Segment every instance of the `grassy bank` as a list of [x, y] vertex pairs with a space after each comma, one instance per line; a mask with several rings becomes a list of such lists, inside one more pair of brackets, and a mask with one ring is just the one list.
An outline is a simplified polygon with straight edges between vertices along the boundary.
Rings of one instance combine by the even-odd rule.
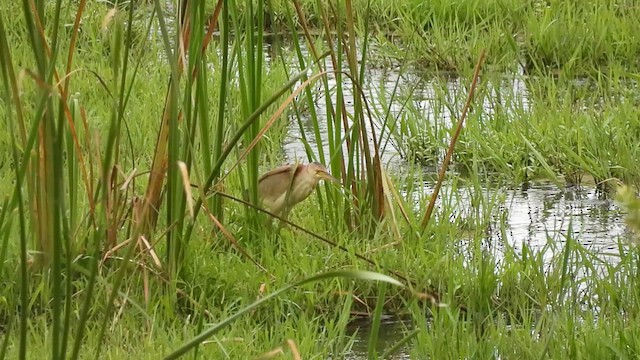
[[[637, 158], [640, 154], [636, 142], [640, 129], [636, 80], [622, 72], [612, 72], [597, 78], [585, 78], [523, 77], [499, 74], [485, 75], [477, 100], [478, 106], [469, 115], [466, 126], [457, 146], [454, 158], [455, 169], [464, 174], [479, 172], [517, 186], [532, 179], [551, 178], [567, 185], [597, 185], [603, 189], [614, 190], [620, 182], [637, 187], [639, 178]], [[458, 118], [465, 99], [465, 89], [455, 85], [448, 91], [437, 90], [432, 98], [406, 101], [405, 109], [395, 122], [388, 122], [393, 142], [405, 158], [433, 167], [441, 161], [448, 146], [455, 124], [450, 120]], [[448, 86], [448, 81], [426, 80], [422, 83], [427, 89]], [[399, 97], [398, 102], [405, 102], [405, 95]]]
[[[56, 1], [33, 6], [27, 1], [0, 8], [0, 115], [5, 125], [0, 131], [0, 304], [0, 358], [172, 358], [174, 351], [206, 359], [276, 357], [326, 358], [343, 356], [354, 344], [345, 327], [357, 315], [371, 318], [369, 358], [383, 355], [375, 347], [382, 313], [397, 314], [413, 324], [401, 334], [416, 358], [635, 358], [638, 352], [638, 252], [623, 239], [610, 239], [618, 248], [607, 256], [593, 252], [568, 234], [549, 239], [547, 246], [512, 248], [506, 236], [504, 189], [489, 180], [516, 186], [532, 178], [591, 177], [596, 182], [613, 177], [637, 186], [637, 91], [628, 81], [636, 70], [637, 44], [611, 40], [629, 37], [637, 9], [621, 2], [555, 2], [548, 5], [520, 1], [409, 2], [341, 2], [328, 6], [321, 2], [235, 2], [123, 3], [113, 8], [97, 3]], [[419, 151], [430, 167], [439, 163], [454, 124], [427, 122], [410, 91], [397, 96], [381, 93], [377, 99], [359, 96], [369, 67], [401, 62], [431, 82], [436, 95], [430, 104], [437, 120], [448, 110], [456, 121], [468, 89], [448, 87], [437, 70], [455, 70], [461, 84], [471, 83], [468, 75], [482, 48], [489, 50], [477, 93], [453, 159], [460, 172], [448, 175], [432, 219], [426, 215], [431, 193], [416, 184], [434, 184], [434, 175], [408, 165], [402, 178], [380, 165], [380, 144], [390, 139], [412, 161]], [[263, 214], [230, 196], [256, 204], [258, 176], [284, 159], [281, 144], [291, 123], [298, 128], [311, 160], [322, 161], [341, 182], [341, 186], [326, 184], [293, 211], [290, 225], [273, 232]], [[505, 74], [495, 70], [514, 70], [521, 62], [529, 73], [526, 105], [515, 92], [497, 95]], [[264, 30], [282, 28], [293, 35], [283, 51], [264, 56]], [[638, 228], [637, 200], [632, 192], [623, 194], [631, 228]], [[372, 104], [405, 104], [398, 121], [389, 108], [368, 113]], [[563, 23], [590, 32], [574, 34], [554, 27]], [[486, 244], [496, 232], [504, 238], [499, 249]], [[572, 76], [584, 71], [599, 74], [580, 82]], [[311, 35], [328, 29], [336, 36], [321, 39]], [[461, 193], [471, 195], [473, 208], [458, 200]], [[321, 96], [326, 104], [321, 117], [315, 101]]]

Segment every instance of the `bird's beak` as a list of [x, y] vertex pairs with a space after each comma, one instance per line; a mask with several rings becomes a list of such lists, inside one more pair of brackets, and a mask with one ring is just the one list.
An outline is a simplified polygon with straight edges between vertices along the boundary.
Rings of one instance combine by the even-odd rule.
[[327, 180], [335, 183], [340, 184], [340, 181], [336, 178], [331, 175], [327, 172], [323, 171], [320, 171], [316, 174], [322, 179]]

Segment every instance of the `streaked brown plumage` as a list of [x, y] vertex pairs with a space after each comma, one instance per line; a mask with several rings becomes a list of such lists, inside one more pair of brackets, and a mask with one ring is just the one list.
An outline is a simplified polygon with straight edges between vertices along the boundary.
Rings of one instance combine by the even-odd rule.
[[262, 207], [266, 210], [286, 219], [293, 206], [306, 199], [314, 190], [320, 180], [329, 180], [335, 182], [340, 182], [329, 174], [325, 166], [317, 162], [313, 162], [308, 164], [290, 164], [278, 167], [265, 173], [260, 177], [258, 187], [258, 193]]

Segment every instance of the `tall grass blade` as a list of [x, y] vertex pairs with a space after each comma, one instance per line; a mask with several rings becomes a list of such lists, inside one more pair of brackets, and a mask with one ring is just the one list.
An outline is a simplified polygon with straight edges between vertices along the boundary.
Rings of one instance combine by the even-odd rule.
[[[25, 212], [22, 191], [22, 186], [23, 178], [20, 173], [20, 168], [15, 165], [16, 181], [11, 209], [17, 204], [18, 212], [20, 255], [20, 276], [19, 280], [20, 286], [20, 309], [15, 309], [19, 314], [19, 344], [18, 357], [22, 360], [26, 359], [27, 353], [27, 346], [29, 297], [29, 283], [27, 249], [28, 247], [27, 242]], [[18, 103], [17, 93], [11, 93], [10, 88], [16, 89], [15, 78], [8, 76], [13, 73], [13, 65], [9, 56], [9, 50], [4, 23], [4, 14], [0, 12], [0, 51], [0, 70], [2, 74], [3, 92], [5, 104], [9, 104], [12, 98]], [[16, 139], [12, 135], [11, 140], [11, 155], [14, 164], [18, 164], [20, 160]], [[8, 115], [5, 120], [11, 133], [15, 133], [12, 111], [8, 111]], [[3, 228], [9, 233], [10, 228], [5, 228], [5, 223], [0, 223], [0, 228]], [[11, 330], [7, 330], [6, 338], [7, 342]], [[4, 353], [7, 347], [3, 344], [2, 352]], [[10, 327], [13, 322], [9, 322]], [[7, 203], [3, 204], [6, 208]]]
[[[220, 46], [222, 51], [222, 58], [219, 95], [218, 104], [218, 116], [215, 134], [215, 138], [213, 142], [213, 152], [212, 156], [213, 162], [217, 162], [221, 158], [222, 152], [222, 147], [225, 131], [225, 112], [227, 100], [227, 93], [229, 69], [229, 32], [230, 28], [229, 9], [228, 4], [222, 7], [222, 37]], [[218, 218], [222, 218], [222, 202], [217, 196], [214, 200], [212, 212]], [[205, 174], [212, 174], [212, 166], [207, 166], [203, 167]], [[219, 0], [217, 6], [222, 6], [223, 1]], [[213, 178], [212, 182], [216, 182], [217, 178]], [[203, 120], [202, 124], [207, 124]]]
[[439, 194], [447, 170], [458, 138], [462, 129], [467, 113], [469, 110], [474, 97], [474, 95], [480, 71], [485, 55], [484, 51], [482, 51], [475, 67], [471, 84], [466, 102], [463, 108], [461, 116], [457, 124], [454, 134], [451, 139], [450, 144], [440, 169], [435, 187], [430, 199], [429, 203], [421, 222], [421, 228], [423, 232], [427, 227], [435, 205], [435, 202]]
[[370, 360], [378, 358], [376, 349], [378, 342], [379, 333], [381, 324], [382, 314], [384, 306], [385, 300], [386, 288], [385, 284], [381, 283], [378, 288], [378, 292], [376, 301], [376, 305], [373, 316], [370, 332], [368, 348], [368, 357]]

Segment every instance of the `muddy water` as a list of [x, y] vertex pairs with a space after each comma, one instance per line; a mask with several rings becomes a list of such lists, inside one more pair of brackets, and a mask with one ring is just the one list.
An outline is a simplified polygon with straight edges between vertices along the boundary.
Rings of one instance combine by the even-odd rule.
[[[562, 250], [568, 236], [579, 241], [582, 245], [615, 264], [619, 241], [626, 233], [622, 212], [611, 199], [604, 197], [593, 187], [577, 187], [561, 188], [549, 182], [537, 182], [525, 189], [515, 189], [487, 187], [487, 198], [500, 191], [504, 196], [497, 215], [506, 231], [500, 231], [500, 225], [488, 234], [486, 239], [494, 250], [498, 260], [505, 247], [510, 246], [519, 252], [525, 244], [535, 251], [544, 251], [544, 258], [549, 259]], [[379, 104], [391, 101], [377, 101], [383, 96], [389, 100], [394, 92], [403, 93], [412, 90], [411, 100], [415, 109], [420, 109], [425, 123], [439, 122], [448, 125], [457, 117], [467, 94], [459, 79], [451, 78], [444, 81], [441, 77], [432, 81], [421, 79], [420, 75], [392, 70], [370, 69], [366, 72], [365, 92], [370, 104], [383, 114], [387, 111]], [[308, 161], [305, 146], [301, 139], [303, 131], [314, 154], [313, 160], [319, 160], [323, 154], [325, 159], [329, 159], [328, 149], [319, 155], [311, 119], [303, 117], [301, 126], [293, 119], [284, 146], [285, 156], [288, 161]], [[500, 89], [493, 89], [502, 109], [527, 109], [529, 104], [528, 91], [524, 82], [516, 74], [505, 78]], [[406, 174], [415, 171], [416, 166], [407, 163], [391, 144], [382, 142], [381, 158], [389, 174]], [[380, 330], [383, 335], [377, 348], [379, 352], [401, 339], [404, 335], [405, 324], [397, 320], [387, 319]], [[344, 355], [350, 359], [366, 358], [369, 328], [368, 322], [357, 322], [351, 329], [357, 336], [351, 353]], [[316, 101], [322, 144], [327, 142], [327, 132], [325, 98], [319, 97]], [[433, 182], [421, 182], [412, 197], [425, 199], [432, 191]], [[458, 187], [457, 201], [460, 209], [472, 208], [468, 193]], [[489, 119], [496, 104], [486, 101], [482, 106]], [[396, 117], [402, 110], [399, 101], [391, 104], [391, 113]], [[461, 105], [452, 108], [442, 105], [442, 93], [449, 97], [449, 102]], [[393, 358], [409, 358], [407, 349], [401, 349]], [[347, 95], [346, 104], [348, 113], [353, 111], [353, 98]], [[329, 77], [329, 86], [335, 86], [335, 78]], [[374, 130], [379, 138], [381, 131], [379, 127]], [[326, 62], [327, 69], [331, 70], [331, 62]], [[451, 188], [444, 187], [443, 192], [450, 192]], [[319, 87], [316, 93], [323, 94]], [[435, 169], [424, 169], [428, 172]], [[368, 130], [371, 139], [372, 132]]]

